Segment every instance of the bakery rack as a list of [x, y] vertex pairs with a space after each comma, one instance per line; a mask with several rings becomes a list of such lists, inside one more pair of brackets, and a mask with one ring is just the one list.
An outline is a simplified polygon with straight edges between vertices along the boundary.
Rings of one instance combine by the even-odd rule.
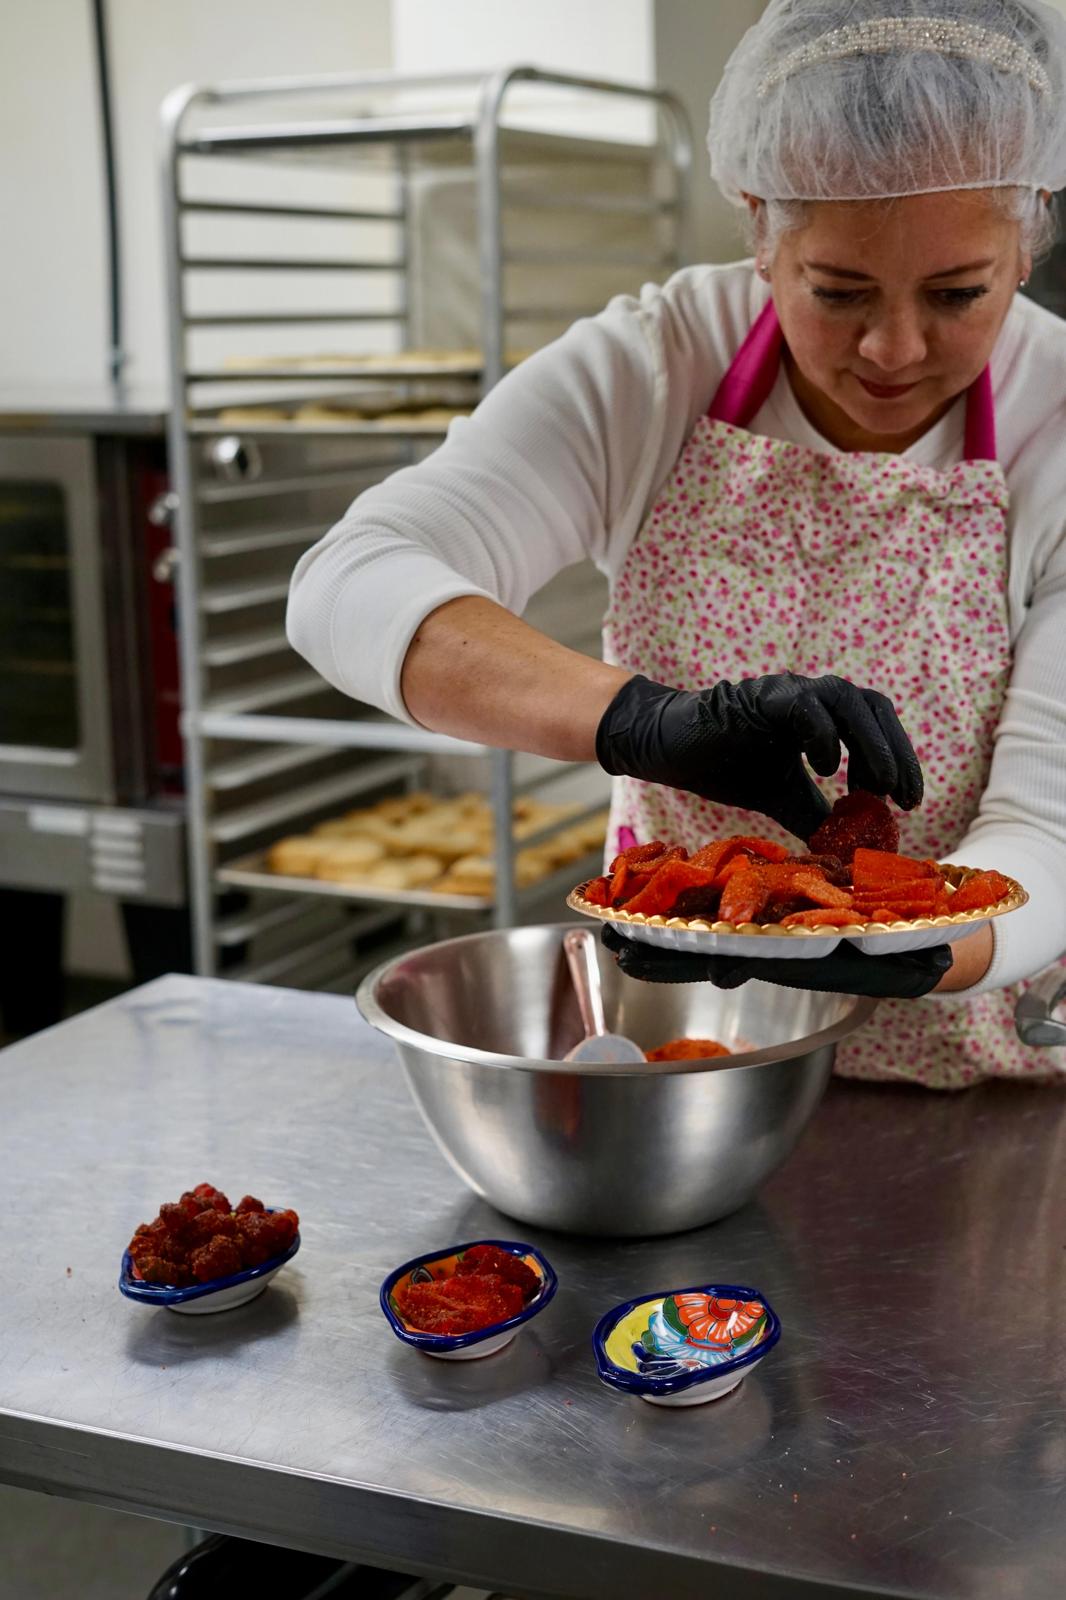
[[[668, 274], [682, 262], [691, 144], [683, 108], [664, 90], [520, 67], [492, 73], [332, 76], [182, 87], [163, 102], [162, 178], [169, 334], [171, 506], [178, 588], [194, 947], [197, 971], [313, 986], [346, 985], [360, 941], [424, 936], [427, 914], [472, 915], [510, 926], [533, 898], [571, 886], [576, 869], [526, 891], [515, 886], [514, 796], [551, 787], [564, 768], [409, 727], [340, 696], [289, 649], [283, 611], [293, 564], [364, 488], [440, 443], [450, 414], [471, 409], [515, 361], [618, 293]], [[266, 844], [354, 804], [423, 784], [442, 760], [480, 763], [494, 810], [495, 895], [448, 906], [431, 893], [322, 892], [264, 870]], [[555, 582], [555, 597], [578, 623], [555, 632], [579, 648], [597, 650], [599, 578], [579, 567]], [[456, 284], [473, 286], [465, 322], [433, 299], [452, 256]], [[596, 115], [629, 107], [641, 131], [605, 137]]]

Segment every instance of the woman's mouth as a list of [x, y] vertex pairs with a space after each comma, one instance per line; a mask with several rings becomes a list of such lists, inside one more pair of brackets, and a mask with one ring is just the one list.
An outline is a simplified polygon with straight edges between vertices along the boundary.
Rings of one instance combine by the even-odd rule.
[[917, 382], [900, 385], [887, 385], [875, 383], [859, 376], [857, 380], [868, 394], [877, 399], [890, 400], [899, 398], [907, 394], [917, 386]]

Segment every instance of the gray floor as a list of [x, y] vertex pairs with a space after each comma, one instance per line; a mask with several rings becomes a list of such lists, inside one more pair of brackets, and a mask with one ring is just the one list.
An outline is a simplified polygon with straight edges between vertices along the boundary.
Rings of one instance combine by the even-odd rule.
[[0, 1600], [144, 1600], [155, 1581], [185, 1547], [183, 1531], [167, 1524], [91, 1506], [0, 1486]]

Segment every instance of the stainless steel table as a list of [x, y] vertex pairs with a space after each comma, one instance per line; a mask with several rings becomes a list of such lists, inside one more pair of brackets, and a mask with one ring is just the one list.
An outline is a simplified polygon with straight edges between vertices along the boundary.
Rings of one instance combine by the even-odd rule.
[[[506, 1223], [462, 1188], [421, 1128], [392, 1055], [342, 998], [168, 977], [0, 1054], [0, 1193], [4, 1200], [3, 1293], [0, 1297], [0, 1480], [151, 1515], [533, 1596], [808, 1597], [823, 1595], [1059, 1598], [1066, 1584], [1066, 1094], [1002, 1083], [955, 1096], [837, 1083], [799, 1150], [753, 1206], [716, 1227], [657, 1243], [576, 1242]], [[715, 1277], [762, 1286], [785, 1324], [780, 1346], [734, 1396], [709, 1407], [670, 1413], [608, 1391], [596, 1381], [588, 1337], [597, 1316], [617, 1299]], [[299, 1208], [305, 1248], [258, 1302], [216, 1318], [184, 1318], [127, 1304], [115, 1287], [120, 1251], [134, 1224], [202, 1178]], [[378, 1312], [377, 1287], [388, 1267], [428, 1246], [502, 1231], [544, 1246], [562, 1279], [554, 1305], [503, 1354], [476, 1364], [440, 1364], [399, 1346]]]

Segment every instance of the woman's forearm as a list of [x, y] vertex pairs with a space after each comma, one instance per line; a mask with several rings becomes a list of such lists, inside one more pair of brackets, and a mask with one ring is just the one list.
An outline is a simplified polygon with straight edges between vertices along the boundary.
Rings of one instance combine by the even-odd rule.
[[937, 985], [933, 993], [947, 993], [963, 991], [978, 983], [985, 975], [991, 962], [994, 951], [994, 939], [991, 926], [987, 924], [973, 934], [952, 944], [953, 965]]
[[463, 596], [445, 604], [425, 617], [411, 641], [402, 667], [401, 690], [408, 712], [421, 726], [464, 739], [564, 760], [595, 760], [595, 732], [605, 709], [631, 673], [580, 654], [545, 636], [494, 602], [477, 596]]

